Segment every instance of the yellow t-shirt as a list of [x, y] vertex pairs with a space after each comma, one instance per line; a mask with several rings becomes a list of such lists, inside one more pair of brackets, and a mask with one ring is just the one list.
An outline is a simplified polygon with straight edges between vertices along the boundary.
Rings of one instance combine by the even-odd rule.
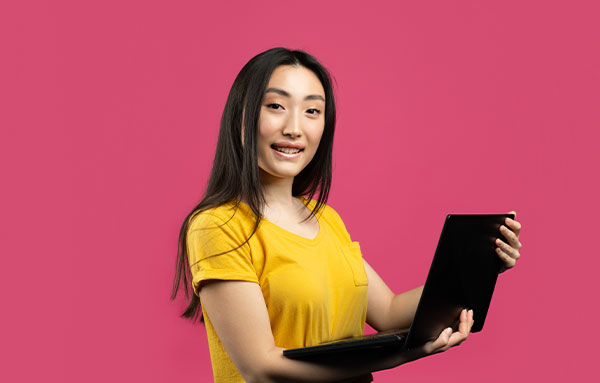
[[[248, 242], [236, 250], [219, 255], [214, 255], [236, 248], [250, 236], [255, 222], [251, 208], [242, 202], [236, 211], [232, 202], [203, 212], [192, 220], [188, 234], [188, 247], [194, 290], [197, 295], [200, 282], [209, 279], [246, 281], [258, 283], [265, 299], [275, 343], [278, 347], [291, 348], [314, 345], [322, 342], [363, 334], [366, 316], [368, 282], [358, 242], [352, 242], [340, 216], [328, 205], [318, 214], [319, 232], [313, 240], [292, 233], [262, 218], [258, 229]], [[207, 314], [203, 309], [215, 383], [244, 382], [222, 345]], [[308, 206], [312, 209], [315, 203], [314, 199]]]

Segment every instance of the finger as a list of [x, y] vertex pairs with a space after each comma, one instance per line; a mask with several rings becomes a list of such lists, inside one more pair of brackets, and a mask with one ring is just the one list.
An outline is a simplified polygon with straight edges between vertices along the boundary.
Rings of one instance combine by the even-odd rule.
[[502, 249], [498, 247], [496, 250], [497, 255], [498, 255], [503, 263], [503, 265], [505, 269], [500, 271], [502, 272], [515, 266], [516, 262], [516, 260], [509, 255], [505, 253]]
[[452, 347], [460, 344], [467, 339], [470, 332], [471, 325], [471, 321], [469, 312], [466, 309], [461, 312], [459, 326], [458, 331], [453, 333], [450, 338], [449, 347]]
[[468, 311], [468, 316], [470, 325], [469, 328], [469, 333], [470, 333], [474, 324], [474, 313], [472, 309]]
[[508, 212], [508, 214], [513, 214], [515, 219], [517, 215], [516, 211], [513, 210], [513, 211]]
[[522, 246], [516, 234], [507, 227], [503, 225], [501, 226], [500, 227], [500, 231], [507, 240], [510, 245], [511, 246], [518, 250], [522, 247]]
[[461, 311], [459, 326], [459, 330], [451, 334], [448, 344], [436, 350], [435, 353], [442, 352], [447, 350], [452, 347], [459, 345], [467, 339], [470, 333], [472, 327], [474, 323], [473, 316], [473, 310], [467, 310], [465, 309]]
[[459, 333], [468, 334], [469, 330], [468, 322], [469, 322], [468, 314], [468, 310], [464, 309], [461, 312], [458, 330]]
[[468, 313], [466, 309], [462, 309], [460, 316], [459, 321], [458, 331], [451, 333], [448, 343], [436, 351], [436, 353], [445, 351], [452, 347], [457, 346], [465, 340], [468, 335], [469, 331], [469, 326]]
[[500, 239], [496, 239], [496, 245], [500, 248], [501, 248], [503, 252], [507, 254], [512, 258], [516, 260], [520, 259], [520, 254], [518, 250], [510, 246]]
[[517, 221], [513, 219], [507, 217], [505, 220], [505, 224], [517, 235], [517, 238], [520, 234], [521, 228], [522, 227], [520, 223]]
[[430, 354], [440, 352], [445, 350], [450, 340], [450, 337], [452, 333], [452, 328], [449, 327], [444, 330], [438, 337], [435, 341], [428, 342], [423, 346], [423, 350], [424, 350], [426, 354]]
[[447, 350], [452, 346], [451, 341], [452, 343], [452, 335], [454, 334], [451, 330], [452, 330], [450, 327], [450, 330], [448, 333], [447, 339], [446, 343], [440, 343], [440, 346], [431, 353], [438, 353], [443, 352]]
[[473, 324], [473, 310], [462, 309], [459, 319], [459, 330], [453, 333], [451, 328], [445, 329], [435, 341], [427, 343], [425, 346], [425, 352], [432, 354], [445, 351], [452, 347], [460, 344], [467, 339]]

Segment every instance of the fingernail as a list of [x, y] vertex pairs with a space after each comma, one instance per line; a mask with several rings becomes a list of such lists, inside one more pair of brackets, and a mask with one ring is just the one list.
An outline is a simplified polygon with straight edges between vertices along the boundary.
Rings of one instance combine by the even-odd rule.
[[448, 335], [450, 335], [452, 333], [452, 329], [453, 328], [449, 327], [445, 330], [445, 334]]

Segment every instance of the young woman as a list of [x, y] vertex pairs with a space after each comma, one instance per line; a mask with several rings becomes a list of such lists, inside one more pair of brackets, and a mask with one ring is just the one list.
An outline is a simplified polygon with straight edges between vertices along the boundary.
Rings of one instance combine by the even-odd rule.
[[[191, 303], [182, 316], [194, 319], [200, 315], [200, 302], [207, 333], [215, 382], [368, 382], [372, 380], [371, 372], [391, 368], [433, 353], [444, 351], [467, 340], [473, 321], [473, 312], [462, 310], [458, 332], [448, 328], [438, 338], [409, 353], [388, 353], [357, 359], [330, 360], [318, 363], [288, 359], [281, 354], [283, 349], [312, 345], [325, 341], [363, 334], [365, 322], [380, 331], [410, 326], [423, 287], [395, 296], [373, 269], [363, 260], [358, 242], [353, 243], [339, 215], [326, 204], [331, 181], [332, 148], [336, 115], [334, 99], [328, 71], [306, 52], [275, 48], [257, 55], [246, 64], [235, 80], [224, 108], [213, 168], [205, 195], [198, 206], [186, 218], [180, 232], [180, 243], [173, 295], [174, 299], [182, 279], [186, 298], [191, 295]], [[506, 239], [497, 241], [497, 250], [505, 269], [513, 267], [518, 257], [520, 224], [508, 218], [501, 230]]]

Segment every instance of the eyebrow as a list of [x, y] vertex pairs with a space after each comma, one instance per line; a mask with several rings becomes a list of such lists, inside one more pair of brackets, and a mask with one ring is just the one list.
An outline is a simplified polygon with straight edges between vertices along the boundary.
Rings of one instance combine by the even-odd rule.
[[[285, 97], [291, 97], [291, 95], [286, 91], [282, 89], [276, 88], [268, 88], [265, 90], [265, 94], [269, 92], [277, 93], [278, 94]], [[321, 100], [325, 103], [325, 100], [323, 96], [315, 94], [311, 95], [309, 95], [304, 98], [304, 100]]]

